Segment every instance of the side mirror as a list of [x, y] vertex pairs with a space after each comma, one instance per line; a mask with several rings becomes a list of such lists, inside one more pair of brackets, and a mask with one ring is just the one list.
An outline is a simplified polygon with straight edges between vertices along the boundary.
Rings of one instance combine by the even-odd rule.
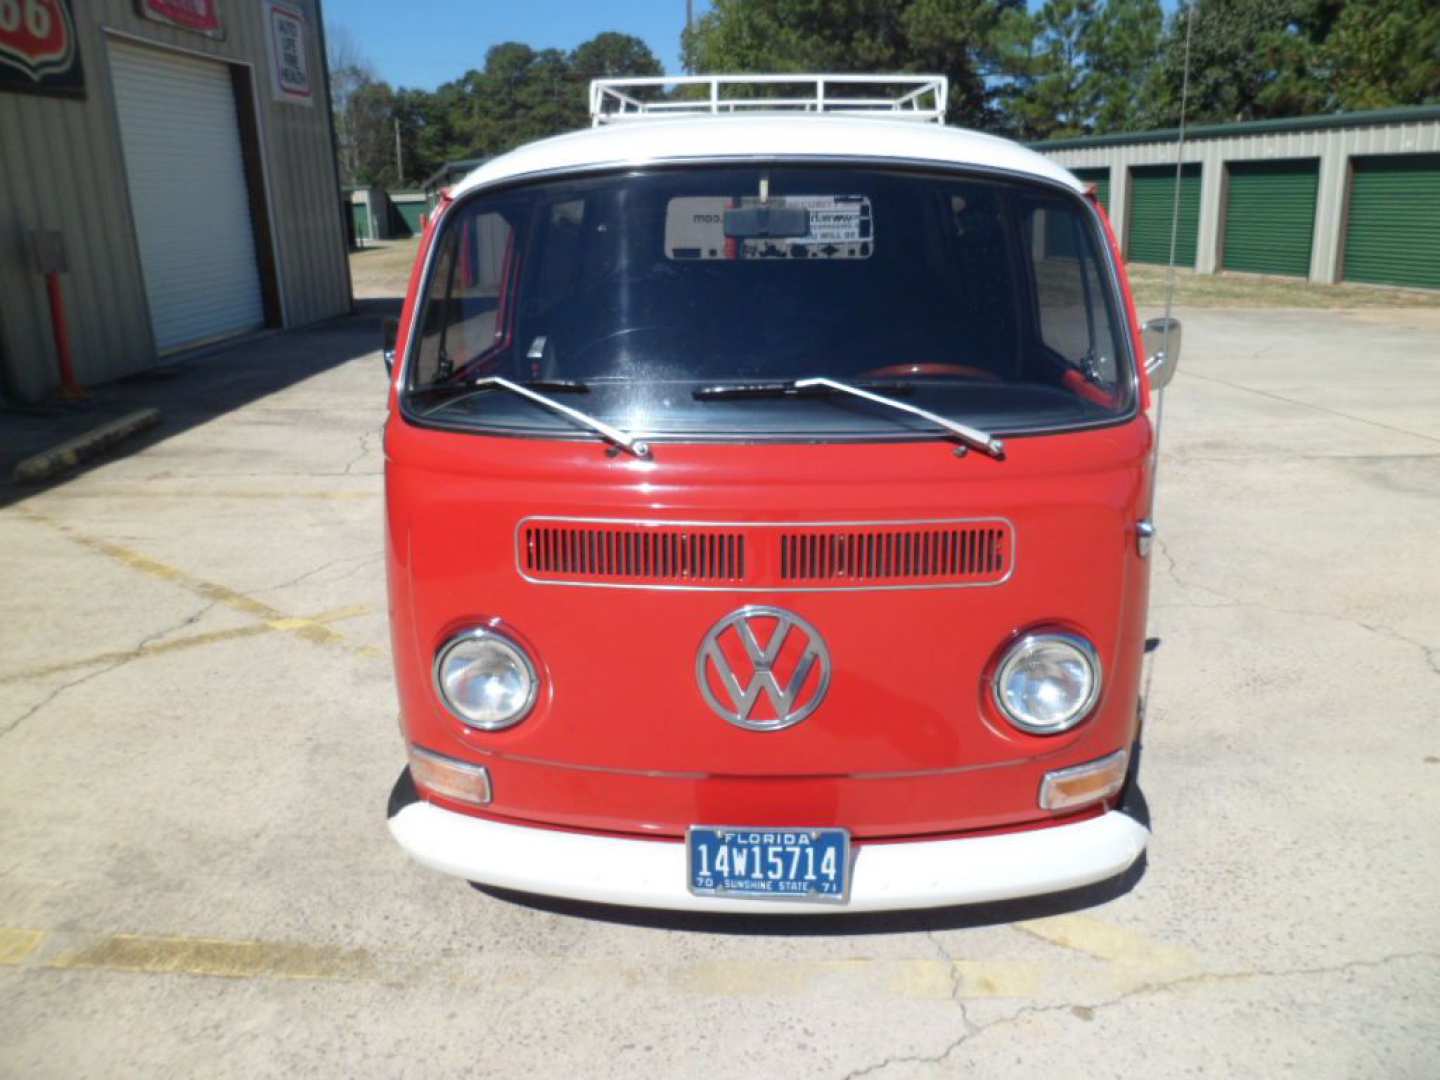
[[1163, 389], [1173, 378], [1178, 364], [1183, 334], [1180, 320], [1172, 318], [1156, 318], [1148, 321], [1143, 326], [1142, 335], [1145, 357], [1145, 367], [1153, 390]]
[[387, 374], [393, 373], [396, 346], [398, 338], [399, 320], [396, 316], [387, 316], [382, 323], [382, 353]]

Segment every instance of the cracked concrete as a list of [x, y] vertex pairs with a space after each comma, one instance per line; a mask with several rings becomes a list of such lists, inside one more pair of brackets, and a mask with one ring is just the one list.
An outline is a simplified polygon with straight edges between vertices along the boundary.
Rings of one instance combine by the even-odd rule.
[[[1430, 854], [1440, 829], [1440, 737], [1434, 704], [1440, 667], [1440, 580], [1433, 568], [1440, 516], [1440, 368], [1431, 313], [1231, 312], [1188, 313], [1182, 371], [1168, 400], [1149, 631], [1164, 642], [1153, 658], [1142, 785], [1155, 830], [1146, 866], [1132, 880], [1056, 899], [846, 922], [735, 924], [540, 904], [481, 892], [410, 865], [385, 835], [382, 804], [401, 763], [387, 658], [379, 436], [385, 381], [371, 323], [336, 324], [303, 343], [317, 373], [1, 511], [0, 624], [0, 1071], [8, 1075], [687, 1076], [704, 1073], [884, 1078], [1043, 1075], [1422, 1077], [1440, 1076], [1440, 872]], [[298, 348], [281, 335], [256, 349]]]
[[988, 1032], [1013, 1025], [1028, 1017], [1054, 1013], [1068, 1013], [1087, 1023], [1094, 1020], [1096, 1014], [1141, 997], [1172, 992], [1185, 987], [1262, 979], [1311, 978], [1380, 967], [1410, 960], [1425, 960], [1437, 968], [1436, 974], [1440, 974], [1440, 954], [1433, 952], [1412, 952], [1373, 959], [1352, 961], [1337, 965], [1275, 971], [1261, 970], [1192, 974], [1161, 982], [1145, 983], [1107, 999], [1080, 1004], [1027, 1005], [982, 1024], [967, 1024], [967, 1032], [944, 1047], [938, 1054], [923, 1056], [894, 1056], [846, 1073], [841, 1080], [884, 1076], [897, 1067], [905, 1065], [940, 1066], [961, 1049]]

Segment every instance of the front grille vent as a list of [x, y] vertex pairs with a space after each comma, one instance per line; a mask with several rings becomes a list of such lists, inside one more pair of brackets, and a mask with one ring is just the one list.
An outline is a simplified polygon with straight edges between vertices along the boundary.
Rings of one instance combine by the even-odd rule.
[[700, 528], [654, 526], [533, 524], [522, 527], [521, 558], [526, 575], [541, 580], [594, 581], [649, 583], [740, 583], [746, 579], [745, 537], [740, 533]]
[[919, 579], [939, 584], [960, 583], [996, 583], [1008, 577], [1013, 559], [1013, 538], [1007, 521], [983, 521], [943, 527], [927, 526], [885, 530], [829, 528], [784, 533], [779, 536], [779, 568], [781, 581], [812, 584], [878, 585], [913, 582]]

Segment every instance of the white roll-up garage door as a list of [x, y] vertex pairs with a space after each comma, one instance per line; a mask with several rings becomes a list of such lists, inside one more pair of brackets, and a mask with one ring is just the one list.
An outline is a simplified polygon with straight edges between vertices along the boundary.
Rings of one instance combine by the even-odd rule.
[[235, 98], [230, 72], [225, 64], [112, 41], [109, 51], [129, 189], [152, 323], [159, 351], [163, 353], [255, 329], [265, 322]]

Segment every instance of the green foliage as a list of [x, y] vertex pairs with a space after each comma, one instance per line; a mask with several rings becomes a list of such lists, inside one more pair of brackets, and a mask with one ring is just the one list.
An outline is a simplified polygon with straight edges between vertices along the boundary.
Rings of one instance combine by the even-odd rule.
[[[1187, 15], [1193, 18], [1187, 118], [1195, 124], [1440, 102], [1440, 3], [1435, 0], [1187, 0], [1165, 21], [1159, 0], [1047, 0], [1033, 12], [1023, 0], [717, 0], [681, 39], [686, 65], [695, 72], [933, 72], [950, 78], [950, 122], [1030, 139], [1173, 126], [1179, 120]], [[431, 91], [392, 88], [378, 79], [344, 34], [329, 58], [343, 180], [348, 184], [415, 185], [451, 159], [496, 155], [523, 143], [587, 124], [587, 82], [595, 77], [662, 74], [662, 67], [642, 40], [606, 31], [566, 53], [509, 41], [490, 48], [483, 66]]]
[[[642, 40], [629, 35], [606, 31], [568, 53], [556, 49], [537, 50], [518, 42], [499, 43], [488, 50], [483, 68], [471, 70], [432, 91], [392, 88], [372, 75], [363, 60], [330, 65], [343, 182], [349, 185], [415, 186], [450, 160], [489, 156], [533, 140], [584, 126], [588, 121], [587, 83], [592, 77], [661, 74], [663, 68]], [[395, 145], [398, 120], [403, 177], [397, 168]]]
[[1188, 115], [1192, 122], [1248, 120], [1440, 102], [1440, 6], [1433, 0], [1196, 0], [1170, 18], [1159, 64], [1151, 71], [1147, 87], [1146, 120], [1154, 126], [1170, 126], [1178, 121], [1186, 11], [1192, 9], [1194, 18]]
[[715, 0], [712, 6], [681, 39], [687, 68], [698, 73], [788, 72], [813, 71], [844, 73], [922, 72], [948, 75], [950, 82], [950, 122], [992, 128], [1003, 124], [989, 79], [1000, 72], [998, 47], [1006, 15], [1024, 12], [1024, 0]]
[[1310, 94], [1306, 100], [1310, 111], [1354, 110], [1440, 102], [1440, 5], [1433, 0], [1368, 0], [1338, 4], [1317, 2], [1312, 5], [1318, 10], [1314, 23], [1329, 9], [1340, 8], [1310, 50], [1309, 68], [1322, 92]]

